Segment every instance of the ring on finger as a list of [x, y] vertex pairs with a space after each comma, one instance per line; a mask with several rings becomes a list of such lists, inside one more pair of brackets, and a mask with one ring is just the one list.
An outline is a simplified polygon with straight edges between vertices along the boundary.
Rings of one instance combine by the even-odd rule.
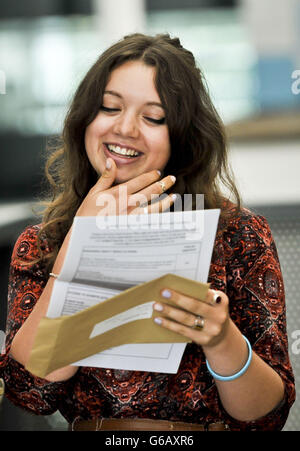
[[198, 330], [203, 330], [205, 322], [204, 318], [203, 317], [198, 315], [198, 316], [195, 317], [194, 322], [194, 326], [193, 324], [192, 328]]
[[163, 194], [166, 190], [166, 186], [164, 182], [162, 181], [157, 182], [160, 184], [162, 191]]

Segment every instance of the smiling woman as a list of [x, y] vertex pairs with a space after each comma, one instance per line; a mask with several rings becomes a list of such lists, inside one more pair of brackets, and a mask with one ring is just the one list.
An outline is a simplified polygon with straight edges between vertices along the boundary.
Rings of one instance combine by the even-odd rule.
[[[18, 239], [13, 252], [10, 274], [6, 351], [0, 358], [0, 376], [4, 379], [7, 396], [18, 405], [38, 414], [49, 414], [59, 409], [74, 430], [102, 430], [277, 430], [283, 427], [295, 398], [294, 378], [289, 359], [285, 315], [284, 284], [274, 241], [266, 219], [240, 206], [240, 199], [227, 164], [227, 153], [224, 129], [206, 90], [202, 73], [197, 67], [192, 53], [182, 47], [179, 39], [164, 35], [150, 36], [135, 34], [125, 37], [104, 52], [89, 71], [79, 86], [66, 118], [62, 135], [62, 145], [50, 157], [46, 168], [52, 191], [40, 224], [27, 228]], [[46, 315], [55, 277], [60, 273], [68, 248], [74, 217], [113, 214], [142, 214], [171, 209], [174, 202], [173, 189], [178, 194], [204, 195], [204, 208], [219, 208], [221, 213], [208, 280], [211, 285], [203, 302], [164, 286], [153, 308], [157, 311], [155, 327], [168, 329], [188, 338], [191, 342], [186, 348], [177, 374], [69, 366], [57, 370], [41, 379], [25, 369], [41, 318]], [[101, 198], [114, 200], [114, 212], [99, 205]], [[222, 194], [222, 184], [231, 190], [230, 200]], [[153, 195], [156, 200], [155, 204], [148, 204]], [[125, 202], [120, 194], [126, 188]], [[136, 205], [142, 196], [144, 205]]]
[[[172, 38], [168, 35], [149, 36], [140, 34], [134, 34], [126, 37], [106, 50], [90, 69], [78, 87], [67, 115], [61, 139], [63, 144], [49, 157], [46, 167], [46, 174], [52, 188], [48, 198], [52, 199], [47, 205], [43, 218], [43, 225], [39, 233], [39, 239], [45, 235], [51, 248], [50, 252], [40, 256], [47, 260], [50, 267], [54, 262], [60, 247], [72, 224], [73, 219], [88, 193], [105, 169], [107, 159], [112, 158], [117, 168], [114, 184], [123, 183], [141, 174], [155, 169], [175, 177], [176, 183], [167, 182], [167, 188], [181, 195], [193, 194], [193, 208], [197, 207], [194, 199], [198, 193], [204, 194], [205, 208], [221, 208], [221, 217], [229, 217], [240, 210], [240, 198], [227, 162], [227, 151], [224, 127], [207, 92], [203, 75], [197, 66], [193, 54], [182, 46], [178, 38]], [[229, 190], [236, 209], [223, 208], [226, 203], [221, 187], [222, 183]], [[126, 156], [132, 150], [140, 154], [134, 158]], [[164, 208], [171, 206], [165, 203]]]
[[116, 162], [117, 170], [115, 182], [120, 183], [125, 182], [136, 176], [155, 169], [163, 171], [170, 157], [170, 143], [167, 125], [165, 121], [165, 112], [155, 87], [155, 69], [139, 61], [130, 61], [115, 69], [111, 74], [104, 92], [102, 105], [98, 114], [87, 128], [85, 135], [85, 146], [90, 163], [98, 174], [102, 174], [105, 170], [107, 158], [111, 158]]

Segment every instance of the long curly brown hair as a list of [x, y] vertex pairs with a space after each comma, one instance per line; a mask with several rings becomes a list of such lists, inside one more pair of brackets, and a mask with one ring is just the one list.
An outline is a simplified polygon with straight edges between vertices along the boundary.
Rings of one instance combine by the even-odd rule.
[[[71, 225], [77, 210], [92, 186], [96, 183], [98, 176], [87, 158], [84, 141], [86, 127], [91, 123], [98, 113], [102, 103], [102, 96], [112, 71], [127, 61], [138, 60], [156, 69], [156, 88], [166, 112], [166, 122], [168, 126], [171, 146], [171, 155], [164, 172], [176, 176], [176, 185], [172, 187], [172, 191], [181, 194], [204, 194], [204, 208], [221, 208], [221, 217], [225, 218], [229, 211], [225, 196], [222, 192], [222, 185], [228, 189], [235, 206], [234, 211], [238, 212], [241, 207], [241, 200], [228, 163], [226, 137], [223, 124], [210, 98], [203, 75], [197, 66], [193, 54], [181, 46], [179, 38], [171, 38], [169, 34], [161, 34], [153, 36], [136, 33], [124, 37], [105, 51], [87, 73], [77, 90], [65, 119], [60, 145], [51, 154], [46, 164], [46, 176], [51, 188], [43, 203], [45, 207], [42, 217], [42, 225], [39, 232], [38, 241], [41, 259], [45, 261], [49, 271], [54, 262], [60, 247]], [[51, 252], [44, 253], [41, 242], [46, 239]]]

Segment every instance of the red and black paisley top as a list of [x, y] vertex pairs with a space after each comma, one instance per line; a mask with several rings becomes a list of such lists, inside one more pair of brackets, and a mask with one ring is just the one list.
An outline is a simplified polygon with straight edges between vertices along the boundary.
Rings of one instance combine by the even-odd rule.
[[37, 257], [36, 238], [40, 225], [27, 227], [15, 244], [12, 256], [9, 281], [6, 354], [0, 355], [0, 376], [5, 380], [7, 397], [15, 404], [36, 414], [50, 415], [58, 409], [68, 422], [72, 422], [75, 418], [88, 419], [95, 417], [131, 417], [202, 423], [220, 421], [226, 422], [232, 430], [279, 430], [283, 428], [291, 406], [295, 399], [294, 379], [288, 353], [284, 288], [278, 256], [269, 226], [263, 217], [244, 209], [238, 216], [230, 220], [225, 229], [219, 229], [216, 238], [209, 276], [210, 287], [226, 292], [229, 298], [231, 318], [251, 343], [254, 351], [280, 375], [285, 384], [285, 398], [277, 408], [262, 418], [249, 422], [241, 422], [230, 417], [221, 405], [214, 380], [207, 371], [204, 354], [201, 347], [193, 343], [187, 345], [177, 374], [167, 374], [137, 371], [116, 370], [88, 367], [81, 367], [70, 380], [62, 382], [50, 382], [29, 373], [24, 367], [9, 356], [10, 345], [15, 334], [31, 312], [43, 290], [49, 274], [41, 265], [21, 266], [17, 261], [29, 262]]

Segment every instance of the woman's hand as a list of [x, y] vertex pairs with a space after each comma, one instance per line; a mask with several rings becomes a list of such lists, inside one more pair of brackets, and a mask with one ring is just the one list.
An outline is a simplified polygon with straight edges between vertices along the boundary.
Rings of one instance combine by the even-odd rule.
[[171, 289], [166, 288], [161, 291], [161, 295], [164, 299], [173, 301], [176, 305], [176, 308], [172, 305], [164, 303], [155, 303], [153, 309], [158, 312], [161, 312], [162, 316], [155, 318], [155, 322], [165, 328], [178, 333], [190, 339], [197, 344], [203, 346], [203, 348], [216, 346], [222, 341], [226, 334], [230, 320], [228, 309], [228, 298], [226, 294], [220, 291], [209, 289], [205, 300], [201, 301], [184, 295]]
[[[154, 309], [162, 314], [153, 320], [161, 319], [161, 326], [183, 335], [202, 347], [210, 366], [217, 374], [225, 376], [234, 375], [242, 369], [248, 358], [248, 347], [240, 331], [229, 316], [228, 305], [228, 298], [225, 293], [209, 289], [204, 301], [197, 300], [170, 289], [166, 288], [160, 291], [163, 298], [174, 301], [175, 306], [164, 303], [154, 303]], [[254, 352], [251, 364], [243, 375], [229, 382], [225, 381], [215, 380], [221, 403], [229, 415], [239, 421], [253, 421], [266, 415], [274, 409], [284, 398], [284, 384], [279, 374]], [[201, 328], [194, 327], [198, 324]]]
[[160, 172], [155, 170], [149, 172], [138, 176], [124, 183], [114, 186], [113, 185], [116, 176], [117, 168], [115, 163], [112, 159], [108, 159], [110, 166], [105, 171], [94, 186], [90, 190], [77, 211], [76, 216], [115, 216], [133, 214], [158, 213], [167, 210], [174, 202], [175, 198], [172, 194], [163, 196], [162, 199], [156, 202], [150, 202], [156, 199], [172, 186], [173, 186], [176, 180], [175, 176], [168, 176], [160, 180]]

